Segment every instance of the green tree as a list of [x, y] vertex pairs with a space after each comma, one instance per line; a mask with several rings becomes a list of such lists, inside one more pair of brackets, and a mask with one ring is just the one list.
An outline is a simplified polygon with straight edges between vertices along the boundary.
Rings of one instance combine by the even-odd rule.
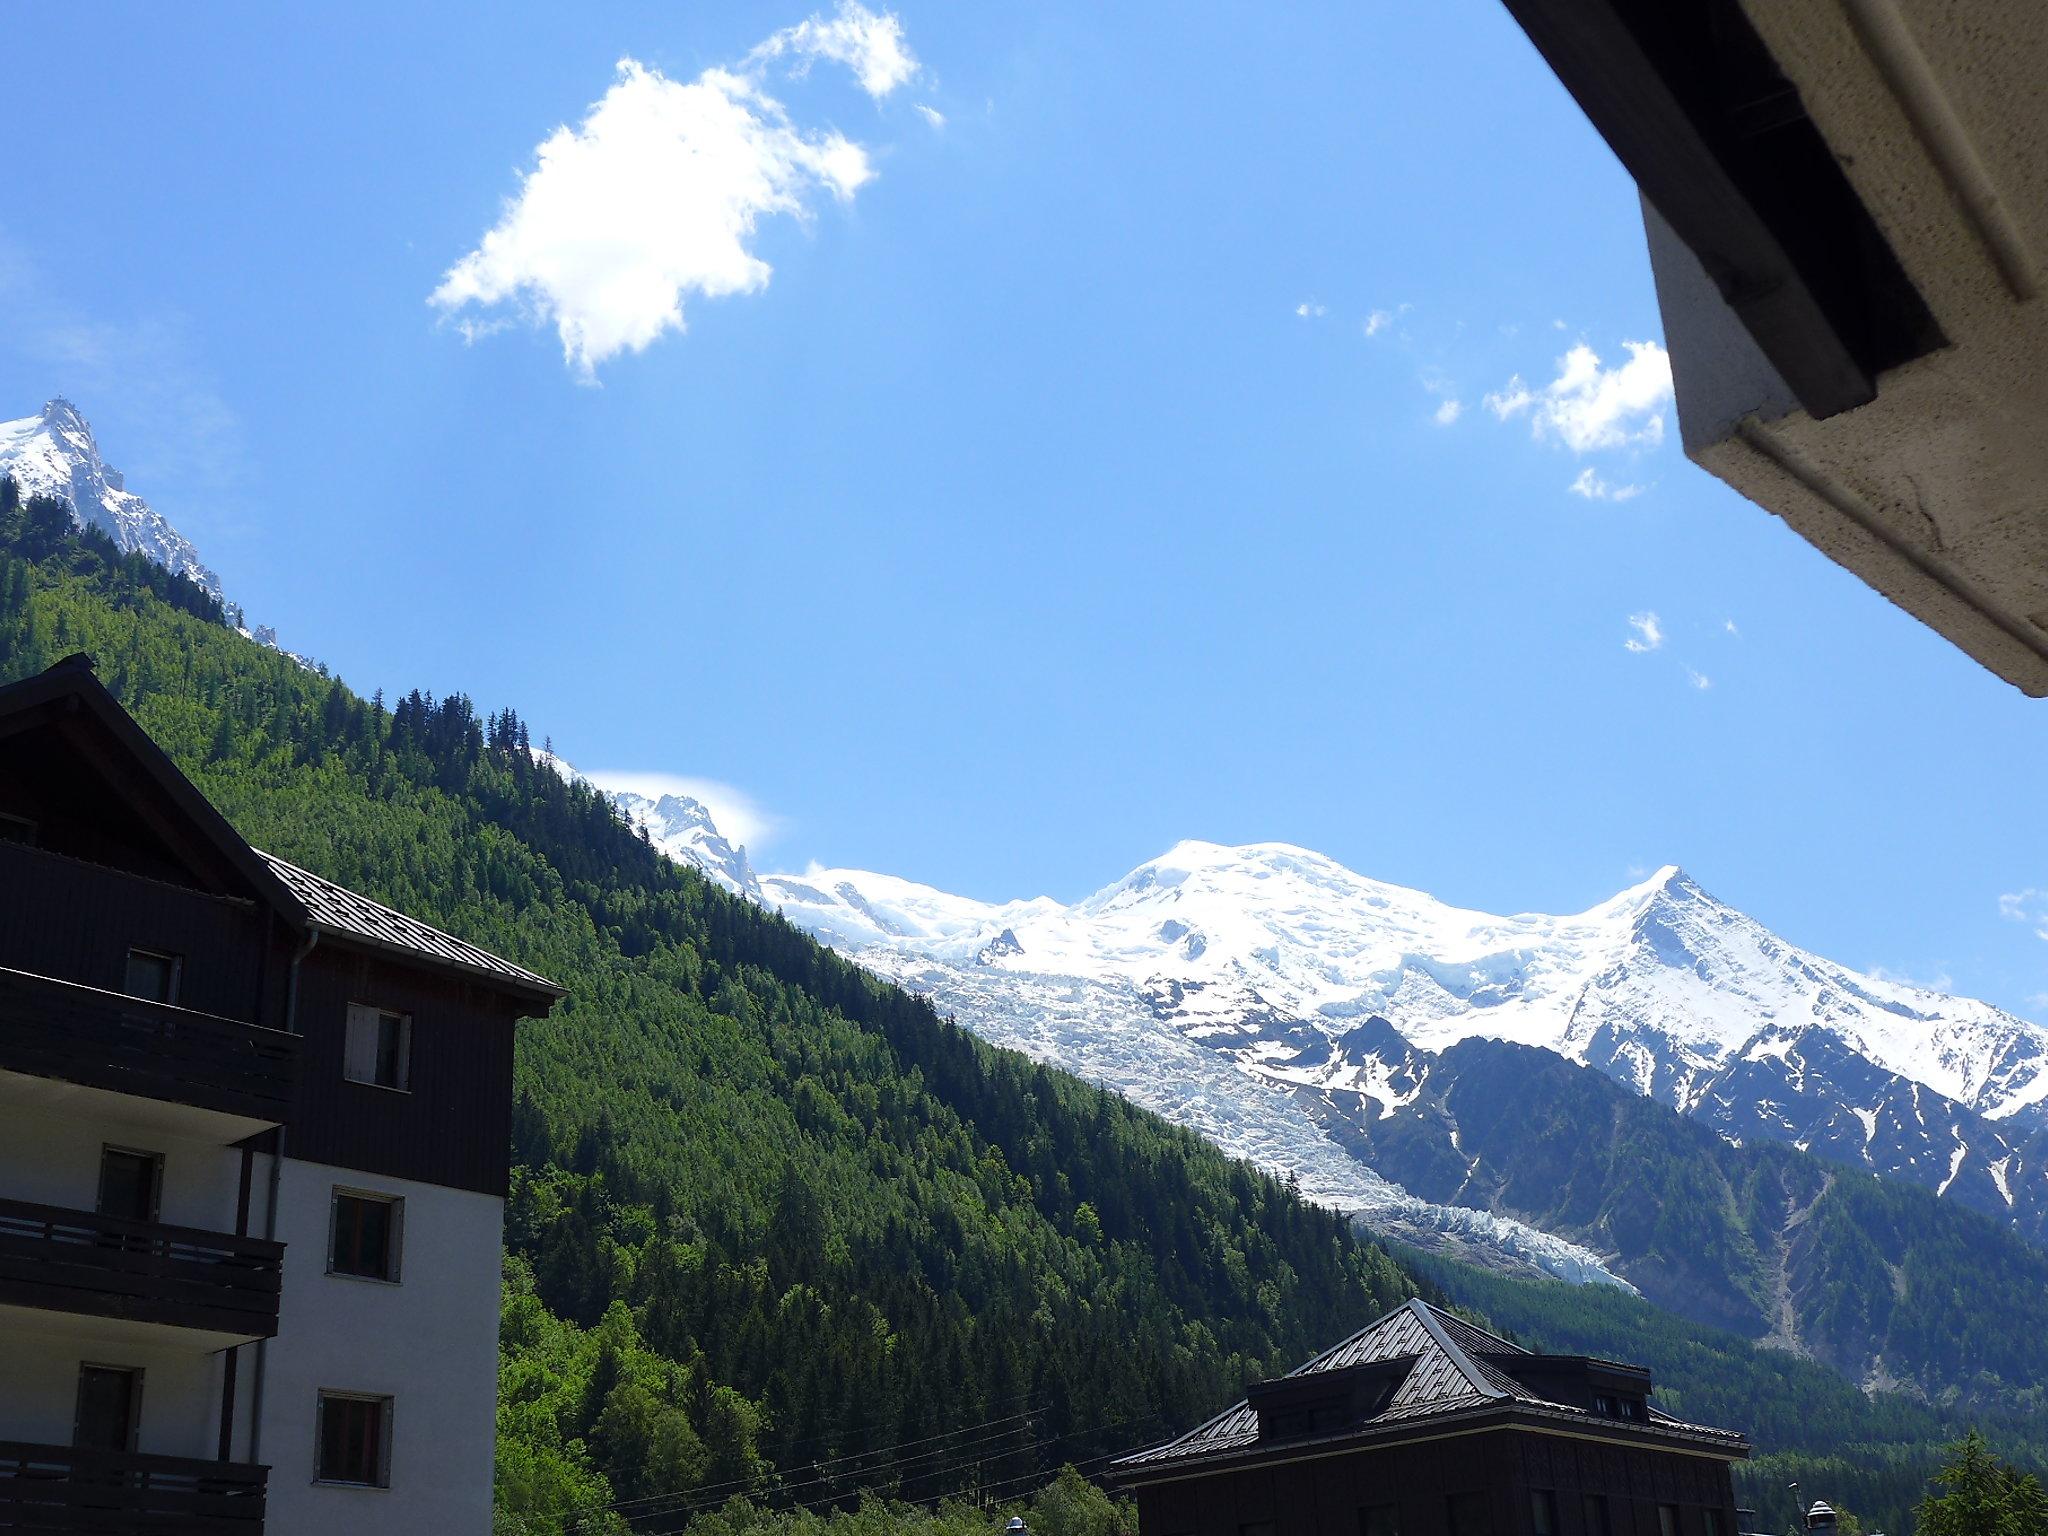
[[2038, 1479], [1993, 1457], [1982, 1435], [1974, 1429], [1962, 1441], [1950, 1448], [1950, 1460], [1933, 1480], [1944, 1492], [1928, 1496], [1918, 1508], [1919, 1536], [2048, 1536], [2048, 1500]]

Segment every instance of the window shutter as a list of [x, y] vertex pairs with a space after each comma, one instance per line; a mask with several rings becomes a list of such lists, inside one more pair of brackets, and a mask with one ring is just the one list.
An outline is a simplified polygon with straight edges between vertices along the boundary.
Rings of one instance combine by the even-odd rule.
[[375, 1083], [378, 1055], [380, 1010], [360, 1004], [350, 1004], [347, 1017], [344, 1074], [349, 1080]]

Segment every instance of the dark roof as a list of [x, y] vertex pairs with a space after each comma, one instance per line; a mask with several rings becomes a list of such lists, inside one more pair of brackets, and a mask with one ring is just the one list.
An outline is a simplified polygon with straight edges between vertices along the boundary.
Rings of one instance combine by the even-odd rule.
[[[1229, 1462], [1298, 1454], [1306, 1447], [1342, 1448], [1345, 1442], [1395, 1434], [1418, 1420], [1493, 1416], [1504, 1413], [1527, 1418], [1576, 1420], [1605, 1433], [1692, 1441], [1733, 1457], [1747, 1456], [1747, 1441], [1734, 1432], [1686, 1423], [1652, 1408], [1648, 1424], [1605, 1419], [1576, 1406], [1548, 1401], [1514, 1379], [1501, 1365], [1518, 1357], [1535, 1358], [1531, 1352], [1416, 1298], [1382, 1315], [1377, 1321], [1290, 1373], [1287, 1379], [1412, 1358], [1398, 1387], [1377, 1413], [1338, 1433], [1277, 1443], [1260, 1441], [1258, 1413], [1244, 1400], [1175, 1440], [1124, 1457], [1110, 1466], [1111, 1474], [1135, 1482], [1210, 1461]], [[1636, 1368], [1591, 1362], [1630, 1372]]]
[[560, 986], [525, 968], [259, 849], [259, 855], [307, 912], [309, 925], [320, 933], [429, 961], [552, 1000], [567, 995]]
[[176, 839], [189, 857], [203, 853], [223, 871], [232, 871], [242, 892], [267, 903], [295, 927], [378, 948], [493, 983], [545, 1007], [566, 994], [562, 988], [524, 968], [250, 846], [97, 680], [90, 658], [81, 653], [65, 658], [39, 674], [0, 688], [0, 734], [83, 716], [111, 739], [111, 759], [120, 765], [125, 796], [147, 795], [162, 808], [156, 827]]

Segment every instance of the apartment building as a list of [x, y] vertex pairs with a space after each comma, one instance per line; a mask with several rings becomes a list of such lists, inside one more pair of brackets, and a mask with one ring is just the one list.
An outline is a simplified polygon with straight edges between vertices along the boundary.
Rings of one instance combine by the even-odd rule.
[[489, 1529], [502, 1207], [507, 1186], [514, 1024], [551, 1008], [561, 989], [529, 971], [247, 845], [75, 657], [0, 692], [0, 1529], [209, 1533], [483, 1533]]

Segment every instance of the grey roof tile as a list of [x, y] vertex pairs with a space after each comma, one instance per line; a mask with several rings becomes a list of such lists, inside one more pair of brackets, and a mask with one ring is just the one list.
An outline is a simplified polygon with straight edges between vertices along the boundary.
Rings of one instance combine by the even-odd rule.
[[563, 989], [534, 972], [259, 849], [258, 854], [305, 908], [317, 929], [384, 949], [402, 952], [486, 979], [508, 984], [520, 991], [562, 997]]

